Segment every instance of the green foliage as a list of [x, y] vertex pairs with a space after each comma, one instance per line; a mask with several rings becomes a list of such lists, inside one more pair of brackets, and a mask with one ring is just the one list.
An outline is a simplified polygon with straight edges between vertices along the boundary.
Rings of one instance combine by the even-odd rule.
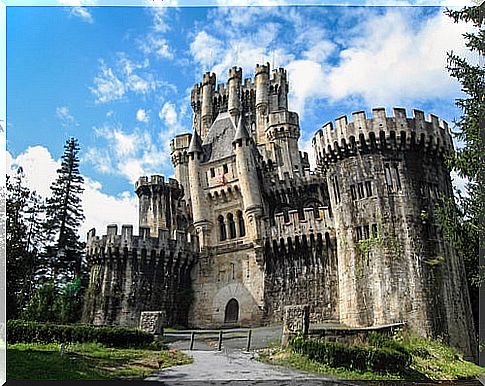
[[75, 343], [95, 342], [114, 347], [144, 347], [151, 344], [154, 338], [153, 335], [139, 330], [117, 327], [99, 327], [84, 325], [60, 325], [18, 320], [11, 320], [7, 322], [7, 341], [9, 344], [18, 343]]
[[6, 257], [7, 273], [6, 277], [8, 290], [7, 295], [7, 318], [17, 318], [29, 300], [35, 287], [34, 285], [39, 275], [39, 257], [38, 250], [43, 242], [43, 234], [39, 231], [43, 209], [42, 199], [34, 192], [24, 186], [24, 175], [20, 167], [14, 176], [6, 176]]
[[[364, 341], [356, 346], [352, 346], [297, 337], [291, 342], [289, 350], [279, 350], [274, 348], [262, 353], [260, 359], [265, 362], [321, 374], [335, 376], [343, 379], [372, 380], [440, 380], [475, 379], [481, 374], [485, 374], [485, 369], [463, 359], [463, 355], [453, 348], [448, 346], [440, 340], [424, 338], [409, 331], [400, 331], [392, 336], [376, 333], [369, 333]], [[387, 368], [395, 364], [402, 369], [398, 372]], [[368, 361], [366, 368], [362, 365], [364, 361]], [[311, 356], [304, 350], [313, 352]], [[354, 354], [354, 363], [350, 366]], [[325, 349], [330, 345], [332, 349]], [[297, 351], [292, 344], [296, 345]], [[367, 356], [365, 360], [362, 355]]]
[[[485, 224], [481, 219], [485, 211], [484, 160], [484, 140], [483, 133], [480, 128], [480, 123], [484, 124], [485, 110], [485, 99], [482, 94], [485, 87], [485, 69], [478, 61], [474, 63], [449, 51], [447, 61], [447, 69], [452, 77], [460, 82], [465, 97], [456, 99], [456, 104], [462, 111], [462, 116], [454, 122], [454, 136], [461, 145], [448, 161], [450, 166], [462, 177], [467, 179], [465, 196], [458, 191], [456, 203], [450, 199], [444, 200], [438, 211], [438, 217], [441, 223], [445, 237], [454, 245], [456, 250], [463, 258], [471, 296], [473, 313], [475, 324], [478, 330], [479, 295], [478, 289], [483, 278], [483, 269], [480, 269], [479, 252], [483, 242], [479, 240], [479, 235], [485, 232]], [[456, 23], [461, 22], [469, 23], [474, 27], [473, 31], [464, 34], [465, 45], [477, 58], [485, 53], [485, 33], [482, 6], [465, 7], [460, 10], [446, 10], [446, 14]]]
[[336, 342], [330, 342], [313, 339], [308, 339], [301, 337], [295, 337], [290, 343], [292, 350], [297, 353], [308, 356], [308, 358], [335, 368], [341, 367], [354, 370], [399, 373], [408, 370], [411, 360], [411, 356], [403, 350], [397, 350], [388, 346], [377, 347], [369, 346], [352, 346]]
[[52, 282], [46, 283], [36, 290], [21, 314], [21, 318], [26, 320], [42, 322], [48, 322], [57, 321], [59, 316], [56, 309], [57, 290]]

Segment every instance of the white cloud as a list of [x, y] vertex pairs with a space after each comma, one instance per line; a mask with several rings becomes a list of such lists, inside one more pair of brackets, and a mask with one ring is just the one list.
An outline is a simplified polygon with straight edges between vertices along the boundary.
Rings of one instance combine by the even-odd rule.
[[61, 106], [56, 108], [56, 115], [59, 120], [60, 120], [61, 124], [64, 128], [70, 128], [73, 126], [78, 126], [78, 124], [75, 119], [71, 114], [69, 108], [65, 106]]
[[165, 59], [173, 59], [174, 55], [166, 39], [162, 37], [158, 36], [154, 34], [150, 34], [138, 41], [138, 46], [141, 51], [146, 55], [151, 54], [155, 54], [158, 58]]
[[150, 62], [146, 59], [140, 63], [136, 63], [129, 59], [124, 53], [120, 53], [114, 69], [106, 65], [103, 60], [100, 60], [100, 71], [94, 80], [94, 87], [90, 88], [92, 93], [96, 96], [96, 103], [105, 103], [122, 99], [127, 93], [131, 92], [138, 94], [145, 95], [157, 89], [160, 85], [164, 85], [168, 87], [166, 83], [157, 81], [154, 74], [148, 71]]
[[[451, 19], [439, 11], [434, 15], [430, 15], [418, 8], [391, 8], [384, 10], [374, 8], [345, 10], [338, 22], [338, 30], [327, 30], [318, 17], [310, 17], [302, 8], [256, 7], [226, 7], [213, 10], [209, 16], [211, 24], [194, 33], [190, 47], [190, 53], [202, 71], [214, 71], [220, 81], [224, 81], [229, 68], [235, 65], [241, 66], [246, 76], [253, 73], [255, 63], [268, 62], [287, 68], [290, 81], [290, 106], [302, 115], [312, 102], [323, 100], [332, 103], [347, 103], [357, 100], [362, 107], [372, 107], [378, 105], [421, 105], [426, 101], [454, 98], [460, 87], [446, 72], [446, 52], [452, 51], [464, 55], [462, 34], [469, 28], [462, 23], [454, 24]], [[248, 28], [256, 19], [266, 27], [256, 33]], [[293, 36], [290, 40], [284, 37]]]
[[149, 121], [149, 116], [146, 110], [139, 108], [136, 113], [136, 117], [137, 121], [145, 123], [148, 123]]
[[[162, 146], [145, 130], [141, 130], [137, 128], [131, 132], [126, 132], [118, 125], [113, 127], [107, 125], [93, 129], [98, 138], [98, 142], [104, 142], [104, 146], [100, 147], [95, 147], [88, 149], [83, 159], [87, 162], [91, 163], [100, 172], [108, 174], [121, 175], [133, 183], [142, 175], [159, 174], [170, 164], [170, 155], [168, 142], [164, 141]], [[174, 130], [168, 130], [166, 132], [171, 134]]]
[[92, 24], [94, 21], [93, 17], [91, 13], [88, 8], [79, 6], [75, 6], [77, 7], [72, 7], [70, 10], [70, 15], [80, 18], [83, 21]]
[[[85, 190], [82, 196], [82, 202], [84, 213], [86, 218], [79, 231], [80, 236], [84, 240], [89, 229], [96, 227], [99, 233], [104, 233], [107, 225], [110, 223], [127, 224], [136, 224], [138, 215], [137, 202], [137, 198], [135, 194], [130, 192], [124, 192], [116, 196], [112, 196], [102, 192], [102, 185], [98, 182], [84, 176], [85, 181], [84, 186]], [[28, 148], [15, 158], [7, 151], [7, 171], [11, 174], [17, 167], [21, 166], [24, 172], [26, 185], [32, 190], [44, 197], [50, 196], [50, 186], [57, 176], [56, 170], [60, 165], [60, 160], [54, 160], [48, 149], [42, 146], [34, 146]]]
[[101, 63], [100, 73], [95, 77], [94, 82], [95, 87], [91, 88], [92, 93], [96, 96], [96, 103], [104, 103], [121, 99], [125, 94], [125, 87], [122, 81], [114, 74], [112, 69], [106, 66], [106, 65], [102, 60]]

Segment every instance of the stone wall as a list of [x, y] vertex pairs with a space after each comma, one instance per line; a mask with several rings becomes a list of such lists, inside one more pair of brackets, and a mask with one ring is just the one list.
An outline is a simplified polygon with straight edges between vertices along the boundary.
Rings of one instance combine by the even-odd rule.
[[98, 325], [138, 326], [141, 311], [164, 311], [168, 325], [187, 325], [188, 312], [192, 298], [190, 275], [196, 256], [186, 239], [179, 240], [145, 237], [128, 235], [125, 226], [121, 236], [112, 227], [108, 234], [101, 238], [95, 237], [93, 229], [88, 236], [87, 249], [87, 259], [90, 269], [90, 281], [85, 300], [83, 316], [83, 322]]
[[285, 306], [303, 303], [308, 304], [311, 322], [320, 322], [324, 320], [338, 320], [339, 316], [338, 304], [339, 294], [337, 260], [335, 245], [335, 239], [330, 237], [329, 233], [323, 234], [305, 236], [271, 241], [266, 240], [264, 253], [265, 267], [265, 286], [264, 291], [267, 322], [280, 322], [283, 317], [283, 311]]

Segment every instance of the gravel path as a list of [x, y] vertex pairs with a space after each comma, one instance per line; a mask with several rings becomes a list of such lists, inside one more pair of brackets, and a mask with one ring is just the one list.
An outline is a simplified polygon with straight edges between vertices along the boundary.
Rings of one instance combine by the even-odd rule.
[[[157, 381], [164, 385], [174, 386], [179, 385], [184, 386], [205, 384], [212, 385], [248, 386], [261, 384], [278, 386], [295, 385], [350, 385], [350, 383], [341, 381], [328, 377], [320, 377], [282, 367], [265, 364], [257, 361], [254, 352], [246, 352], [248, 329], [235, 329], [231, 330], [224, 330], [222, 351], [217, 351], [218, 331], [196, 331], [194, 350], [189, 351], [191, 331], [179, 331], [171, 333], [166, 333], [164, 337], [171, 347], [183, 351], [194, 359], [193, 364], [171, 367], [145, 379], [149, 381]], [[282, 326], [252, 328], [251, 350], [267, 347], [272, 343], [281, 341]]]
[[268, 365], [255, 360], [254, 353], [231, 350], [221, 351], [186, 351], [194, 360], [193, 364], [172, 367], [146, 379], [150, 381], [158, 381], [170, 386], [194, 384], [229, 385], [256, 385], [260, 384], [289, 385], [341, 385], [350, 383], [337, 381], [331, 378], [323, 378], [277, 366]]

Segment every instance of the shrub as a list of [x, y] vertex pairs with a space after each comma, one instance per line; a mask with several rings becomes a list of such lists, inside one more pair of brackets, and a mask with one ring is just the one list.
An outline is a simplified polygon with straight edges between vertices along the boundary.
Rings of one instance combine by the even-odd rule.
[[153, 342], [153, 335], [139, 330], [117, 327], [99, 327], [84, 325], [60, 325], [17, 320], [9, 320], [7, 323], [7, 343], [81, 343], [94, 342], [103, 344], [109, 346], [117, 347], [148, 346]]
[[363, 346], [351, 346], [336, 342], [329, 342], [313, 339], [307, 339], [300, 336], [293, 338], [290, 342], [290, 346], [293, 351], [306, 356], [315, 361], [326, 364], [334, 368], [341, 367], [353, 370], [367, 370], [381, 372], [403, 372], [408, 369], [412, 359], [410, 355], [401, 346], [399, 351], [391, 347], [386, 347], [383, 344], [381, 347]]

